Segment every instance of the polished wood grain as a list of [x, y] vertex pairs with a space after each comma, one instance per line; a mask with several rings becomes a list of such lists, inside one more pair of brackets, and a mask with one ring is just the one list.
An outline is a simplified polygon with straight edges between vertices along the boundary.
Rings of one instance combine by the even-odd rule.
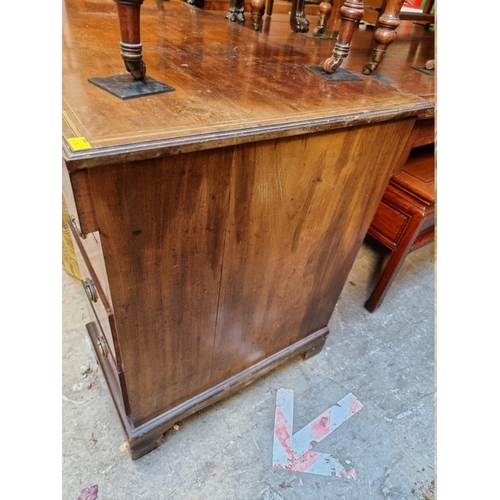
[[[121, 348], [129, 397], [133, 401], [131, 419], [137, 426], [319, 330], [325, 328], [349, 270], [398, 157], [412, 129], [414, 120], [398, 120], [382, 124], [238, 146], [88, 170], [114, 306], [114, 314]], [[377, 170], [367, 169], [374, 150], [378, 152]]]
[[[409, 21], [401, 21], [397, 31], [397, 36], [386, 55], [378, 73], [382, 74], [392, 81], [391, 86], [396, 89], [418, 95], [432, 103], [435, 101], [435, 77], [413, 70], [411, 66], [424, 67], [427, 61], [435, 58], [435, 35], [434, 31]], [[332, 53], [333, 41], [290, 33], [287, 26], [288, 20], [287, 16], [279, 14], [273, 15], [268, 24], [264, 35], [275, 43], [290, 46], [301, 52], [308, 53], [315, 64], [320, 64]], [[371, 57], [375, 43], [374, 36], [375, 28], [362, 24], [354, 32], [349, 54], [342, 63], [343, 68], [361, 77], [373, 80], [376, 76], [364, 76], [361, 69]], [[422, 112], [422, 116], [430, 117], [434, 115], [434, 107]], [[319, 90], [325, 88], [321, 86]]]
[[[86, 8], [70, 0], [65, 1], [63, 84], [63, 167], [65, 190], [82, 233], [72, 232], [90, 277], [104, 298], [104, 319], [108, 318], [115, 349], [114, 356], [98, 352], [102, 335], [107, 338], [102, 314], [90, 303], [96, 317], [87, 327], [104, 370], [135, 459], [161, 443], [163, 433], [177, 420], [239, 389], [292, 356], [318, 353], [328, 334], [327, 323], [378, 204], [408, 140], [418, 116], [432, 111], [433, 105], [426, 100], [367, 77], [358, 82], [327, 82], [305, 69], [304, 64], [319, 64], [322, 57], [225, 20], [223, 13], [208, 12], [173, 0], [160, 8], [143, 4], [141, 26], [149, 75], [176, 87], [174, 92], [123, 101], [90, 84], [87, 78], [116, 72], [116, 14], [104, 3], [91, 3]], [[72, 151], [68, 139], [85, 136], [92, 148]], [[101, 257], [104, 264], [107, 285], [97, 271]], [[94, 232], [100, 236], [89, 246]]]
[[113, 292], [113, 301], [130, 398], [133, 403], [132, 420], [138, 425], [210, 387], [211, 358], [219, 292], [226, 208], [228, 203], [232, 149], [196, 153], [98, 169], [92, 173], [91, 180], [110, 285]]
[[[226, 234], [219, 307], [212, 366], [213, 381], [218, 382], [279, 351], [327, 325], [359, 246], [363, 239], [404, 142], [393, 141], [393, 137], [408, 137], [413, 121], [398, 121], [381, 125], [310, 135], [278, 141], [268, 141], [236, 149]], [[374, 149], [379, 155], [376, 171], [365, 167], [370, 163]], [[273, 158], [272, 169], [268, 159]]]
[[[220, 15], [175, 1], [167, 2], [163, 11], [158, 11], [155, 6], [146, 4], [142, 8], [142, 37], [149, 75], [174, 87], [176, 91], [122, 102], [114, 96], [87, 82], [88, 78], [117, 74], [121, 72], [121, 60], [116, 51], [116, 40], [120, 38], [113, 4], [91, 4], [90, 9], [78, 9], [72, 1], [66, 0], [65, 5], [63, 32], [63, 134], [65, 138], [85, 136], [92, 149], [74, 151], [64, 142], [64, 153], [69, 170], [131, 159], [144, 159], [156, 156], [215, 147], [286, 135], [293, 135], [386, 119], [388, 115], [397, 118], [414, 113], [415, 108], [428, 109], [428, 105], [417, 97], [399, 92], [374, 80], [359, 82], [326, 82], [303, 67], [307, 64], [322, 64], [313, 54], [270, 41], [264, 34], [222, 20]], [[70, 41], [79, 36], [85, 36], [85, 47]]]
[[[417, 147], [434, 143], [436, 133], [434, 116], [435, 86], [435, 78], [413, 69], [412, 66], [423, 67], [435, 54], [435, 42], [433, 30], [428, 30], [424, 26], [407, 21], [401, 21], [398, 27], [398, 35], [391, 45], [391, 50], [387, 52], [384, 62], [379, 71], [392, 80], [392, 87], [419, 95], [428, 100], [432, 106], [421, 113], [399, 158], [396, 162], [394, 174], [399, 173], [404, 168], [412, 150]], [[277, 43], [290, 45], [302, 51], [307, 51], [319, 59], [324, 59], [329, 53], [330, 47], [328, 42], [289, 34], [286, 30], [288, 19], [284, 16], [274, 15], [267, 27], [266, 36]], [[343, 62], [343, 67], [357, 74], [361, 74], [362, 67], [371, 56], [375, 42], [374, 37], [374, 29], [368, 26], [361, 25], [354, 33], [352, 45], [349, 55]], [[382, 234], [388, 233], [384, 241], [391, 248], [391, 244], [400, 234], [403, 224], [408, 218], [382, 203], [378, 208], [376, 224], [384, 226], [382, 231], [372, 225], [371, 230], [383, 240]], [[412, 248], [417, 248], [423, 244], [432, 241], [433, 233], [428, 232], [414, 241]]]

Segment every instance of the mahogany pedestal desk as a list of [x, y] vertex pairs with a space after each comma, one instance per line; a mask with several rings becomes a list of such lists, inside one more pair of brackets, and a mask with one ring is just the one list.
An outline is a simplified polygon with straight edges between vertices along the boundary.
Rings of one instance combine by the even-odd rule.
[[144, 52], [149, 76], [175, 87], [175, 91], [124, 101], [87, 82], [91, 78], [124, 73], [116, 47], [119, 36], [114, 4], [63, 1], [63, 191], [92, 318], [87, 328], [135, 459], [159, 445], [165, 432], [177, 421], [243, 387], [282, 362], [300, 354], [314, 354], [322, 347], [329, 332], [327, 325], [348, 274], [417, 115], [430, 107], [427, 101], [373, 80], [329, 82], [303, 68], [312, 61], [308, 53], [268, 40], [260, 34], [183, 3], [167, 2], [163, 11], [145, 3], [142, 14]]

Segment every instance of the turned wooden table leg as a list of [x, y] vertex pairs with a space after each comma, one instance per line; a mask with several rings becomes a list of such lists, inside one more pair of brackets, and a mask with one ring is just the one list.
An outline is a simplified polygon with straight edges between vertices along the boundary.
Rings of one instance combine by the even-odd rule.
[[261, 27], [261, 20], [263, 16], [265, 7], [265, 0], [251, 0], [251, 12], [253, 27], [254, 31], [260, 31]]
[[314, 30], [312, 35], [317, 36], [324, 32], [325, 27], [327, 22], [330, 17], [333, 6], [333, 0], [323, 0], [319, 5], [319, 15], [318, 26]]
[[405, 260], [406, 256], [410, 253], [412, 246], [420, 232], [422, 226], [425, 220], [421, 213], [411, 217], [408, 224], [405, 228], [402, 236], [396, 247], [393, 251], [384, 268], [376, 284], [364, 306], [370, 313], [379, 307], [397, 274]]
[[382, 60], [388, 47], [396, 39], [396, 30], [400, 23], [399, 17], [401, 9], [404, 3], [404, 0], [388, 0], [384, 13], [381, 16], [378, 21], [378, 27], [374, 34], [374, 39], [376, 43], [371, 62], [366, 64], [362, 70], [363, 74], [368, 75], [375, 71]]
[[291, 29], [295, 32], [306, 33], [309, 29], [309, 22], [306, 17], [304, 11], [305, 4], [305, 0], [293, 0], [291, 9], [290, 22]]
[[117, 6], [121, 36], [120, 49], [127, 71], [130, 72], [134, 80], [144, 80], [146, 73], [146, 67], [143, 61], [142, 50], [142, 45], [140, 41], [140, 11], [143, 0], [115, 0]]
[[245, 23], [244, 10], [244, 0], [230, 0], [229, 13], [224, 17], [232, 22], [235, 22], [242, 25]]
[[344, 58], [348, 55], [352, 39], [357, 25], [363, 17], [364, 13], [363, 0], [346, 0], [345, 4], [340, 8], [341, 24], [338, 37], [332, 53], [331, 57], [325, 60], [323, 64], [324, 70], [328, 73], [334, 73], [341, 65]]

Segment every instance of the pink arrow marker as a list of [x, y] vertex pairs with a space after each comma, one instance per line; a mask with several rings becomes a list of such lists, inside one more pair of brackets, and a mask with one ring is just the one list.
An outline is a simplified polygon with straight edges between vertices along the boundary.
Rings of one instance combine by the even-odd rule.
[[336, 476], [356, 479], [356, 473], [355, 469], [346, 470], [340, 462], [329, 454], [312, 451], [312, 442], [319, 442], [325, 438], [344, 422], [364, 407], [353, 394], [349, 394], [321, 414], [293, 435], [293, 414], [294, 392], [289, 389], [279, 389], [277, 393], [275, 419], [273, 451], [273, 467], [292, 471], [309, 473], [329, 476], [335, 474]]

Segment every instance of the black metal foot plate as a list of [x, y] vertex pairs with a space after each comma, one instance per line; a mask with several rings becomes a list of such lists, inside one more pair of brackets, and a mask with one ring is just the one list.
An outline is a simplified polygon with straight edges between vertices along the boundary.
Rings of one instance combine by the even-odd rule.
[[428, 70], [430, 69], [424, 68], [426, 67], [411, 66], [411, 68], [426, 74], [432, 76], [435, 74], [434, 69]]
[[141, 81], [137, 81], [129, 74], [122, 74], [113, 76], [97, 78], [91, 78], [87, 81], [124, 100], [138, 97], [174, 91], [174, 88], [147, 76]]
[[331, 74], [326, 72], [322, 66], [306, 65], [305, 68], [310, 71], [324, 79], [330, 81], [363, 81], [363, 78], [352, 73], [342, 68], [338, 68], [335, 72]]
[[386, 75], [377, 73], [378, 72], [372, 72], [369, 76], [374, 79], [383, 83], [389, 84], [393, 84], [395, 82], [391, 79]]

